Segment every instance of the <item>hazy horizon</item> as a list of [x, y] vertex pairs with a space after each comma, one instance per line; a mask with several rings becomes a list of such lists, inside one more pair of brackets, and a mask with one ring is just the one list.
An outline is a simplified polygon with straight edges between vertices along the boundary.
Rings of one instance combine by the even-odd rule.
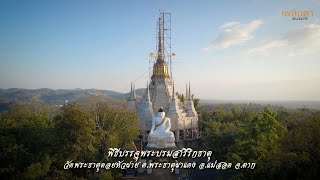
[[[137, 88], [145, 88], [148, 78], [148, 54], [155, 51], [156, 22], [159, 9], [172, 13], [172, 35], [173, 51], [177, 55], [173, 60], [173, 76], [176, 92], [185, 93], [185, 83], [191, 82], [191, 89], [197, 98], [214, 100], [299, 101], [320, 101], [320, 21], [319, 14], [316, 10], [320, 8], [320, 2], [315, 0], [297, 1], [280, 1], [250, 0], [238, 2], [228, 1], [168, 1], [99, 1], [92, 2], [84, 1], [42, 1], [38, 0], [24, 1], [0, 1], [0, 18], [2, 25], [0, 32], [0, 88], [4, 89], [13, 88], [36, 89], [42, 88], [57, 89], [92, 89], [110, 90], [123, 93], [130, 91], [130, 82], [134, 81]], [[293, 20], [289, 17], [282, 16], [282, 11], [290, 11], [294, 9], [301, 10], [316, 11], [315, 15], [309, 16], [307, 20]]]
[[[256, 103], [269, 102], [320, 102], [320, 100], [304, 100], [306, 99], [294, 100], [276, 99], [269, 99], [265, 100], [261, 99], [224, 99], [202, 98], [198, 97], [195, 93], [195, 98], [197, 98], [206, 103], [209, 101], [218, 101], [225, 102], [230, 103], [228, 102], [237, 103], [253, 103], [258, 102]], [[78, 90], [93, 90], [110, 91], [118, 93], [127, 94], [131, 92], [121, 92], [114, 90], [106, 89], [88, 88], [73, 88], [63, 89], [57, 88], [59, 89], [49, 88], [0, 88], [0, 90], [8, 90], [12, 89], [25, 90], [31, 90], [31, 91], [43, 89], [47, 89], [56, 91], [57, 90], [65, 90], [69, 91]], [[135, 90], [146, 89], [144, 88], [139, 88]], [[177, 93], [182, 93], [183, 95], [183, 92], [179, 92]]]

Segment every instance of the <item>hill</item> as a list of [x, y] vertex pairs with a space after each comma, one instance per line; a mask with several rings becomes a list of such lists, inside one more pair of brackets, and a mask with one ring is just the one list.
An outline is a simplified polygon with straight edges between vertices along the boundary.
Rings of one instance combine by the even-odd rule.
[[35, 90], [25, 89], [12, 88], [10, 89], [0, 89], [0, 111], [4, 111], [14, 104], [38, 103], [43, 103], [55, 105], [63, 105], [66, 101], [71, 102], [81, 102], [86, 101], [92, 97], [96, 97], [100, 99], [107, 100], [119, 100], [119, 101], [128, 97], [128, 93], [121, 93], [114, 91], [105, 90], [91, 89], [60, 89], [56, 90], [44, 88], [40, 89], [33, 89]]

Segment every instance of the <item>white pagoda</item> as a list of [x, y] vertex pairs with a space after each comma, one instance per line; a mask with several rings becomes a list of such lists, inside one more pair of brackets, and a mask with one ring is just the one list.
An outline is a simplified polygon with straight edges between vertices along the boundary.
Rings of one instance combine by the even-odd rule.
[[144, 143], [147, 143], [148, 134], [151, 128], [152, 119], [153, 119], [160, 108], [163, 108], [166, 114], [171, 120], [171, 131], [174, 132], [176, 144], [179, 148], [195, 144], [197, 139], [199, 138], [198, 115], [194, 107], [193, 101], [191, 97], [191, 90], [190, 83], [186, 87], [185, 103], [183, 103], [176, 97], [174, 89], [174, 84], [170, 76], [168, 68], [168, 64], [166, 60], [164, 42], [164, 18], [163, 16], [159, 18], [159, 27], [158, 36], [157, 55], [156, 60], [153, 66], [153, 72], [151, 78], [151, 82], [147, 84], [146, 90], [142, 100], [138, 101], [136, 97], [135, 86], [131, 84], [131, 89], [130, 96], [128, 99], [128, 108], [136, 111], [139, 118], [139, 127]]

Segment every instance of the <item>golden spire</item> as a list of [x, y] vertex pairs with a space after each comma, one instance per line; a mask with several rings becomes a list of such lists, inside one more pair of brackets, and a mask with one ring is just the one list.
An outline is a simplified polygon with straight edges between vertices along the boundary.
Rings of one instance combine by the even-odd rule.
[[164, 52], [165, 52], [164, 45], [164, 13], [160, 13], [160, 16], [158, 24], [159, 25], [158, 40], [158, 51], [156, 63], [154, 64], [153, 71], [153, 77], [158, 77], [167, 78], [169, 77], [169, 73], [167, 64], [164, 59], [165, 59]]

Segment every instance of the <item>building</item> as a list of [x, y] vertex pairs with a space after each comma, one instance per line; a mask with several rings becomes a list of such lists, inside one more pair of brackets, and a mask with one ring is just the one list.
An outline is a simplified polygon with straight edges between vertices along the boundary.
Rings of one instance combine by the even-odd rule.
[[180, 147], [190, 146], [194, 145], [199, 138], [198, 115], [194, 107], [193, 101], [191, 97], [191, 91], [190, 82], [186, 87], [185, 103], [180, 102], [176, 95], [172, 78], [169, 72], [168, 63], [165, 46], [165, 26], [164, 13], [162, 12], [159, 19], [158, 26], [158, 32], [157, 55], [156, 60], [153, 65], [153, 69], [150, 83], [147, 83], [146, 90], [142, 100], [138, 101], [136, 97], [134, 84], [131, 84], [131, 89], [130, 96], [128, 100], [128, 108], [136, 111], [139, 118], [139, 127], [141, 131], [143, 142], [146, 143], [148, 134], [151, 128], [152, 119], [157, 113], [162, 106], [167, 114], [165, 115], [171, 119], [171, 131], [174, 131], [177, 146]]

